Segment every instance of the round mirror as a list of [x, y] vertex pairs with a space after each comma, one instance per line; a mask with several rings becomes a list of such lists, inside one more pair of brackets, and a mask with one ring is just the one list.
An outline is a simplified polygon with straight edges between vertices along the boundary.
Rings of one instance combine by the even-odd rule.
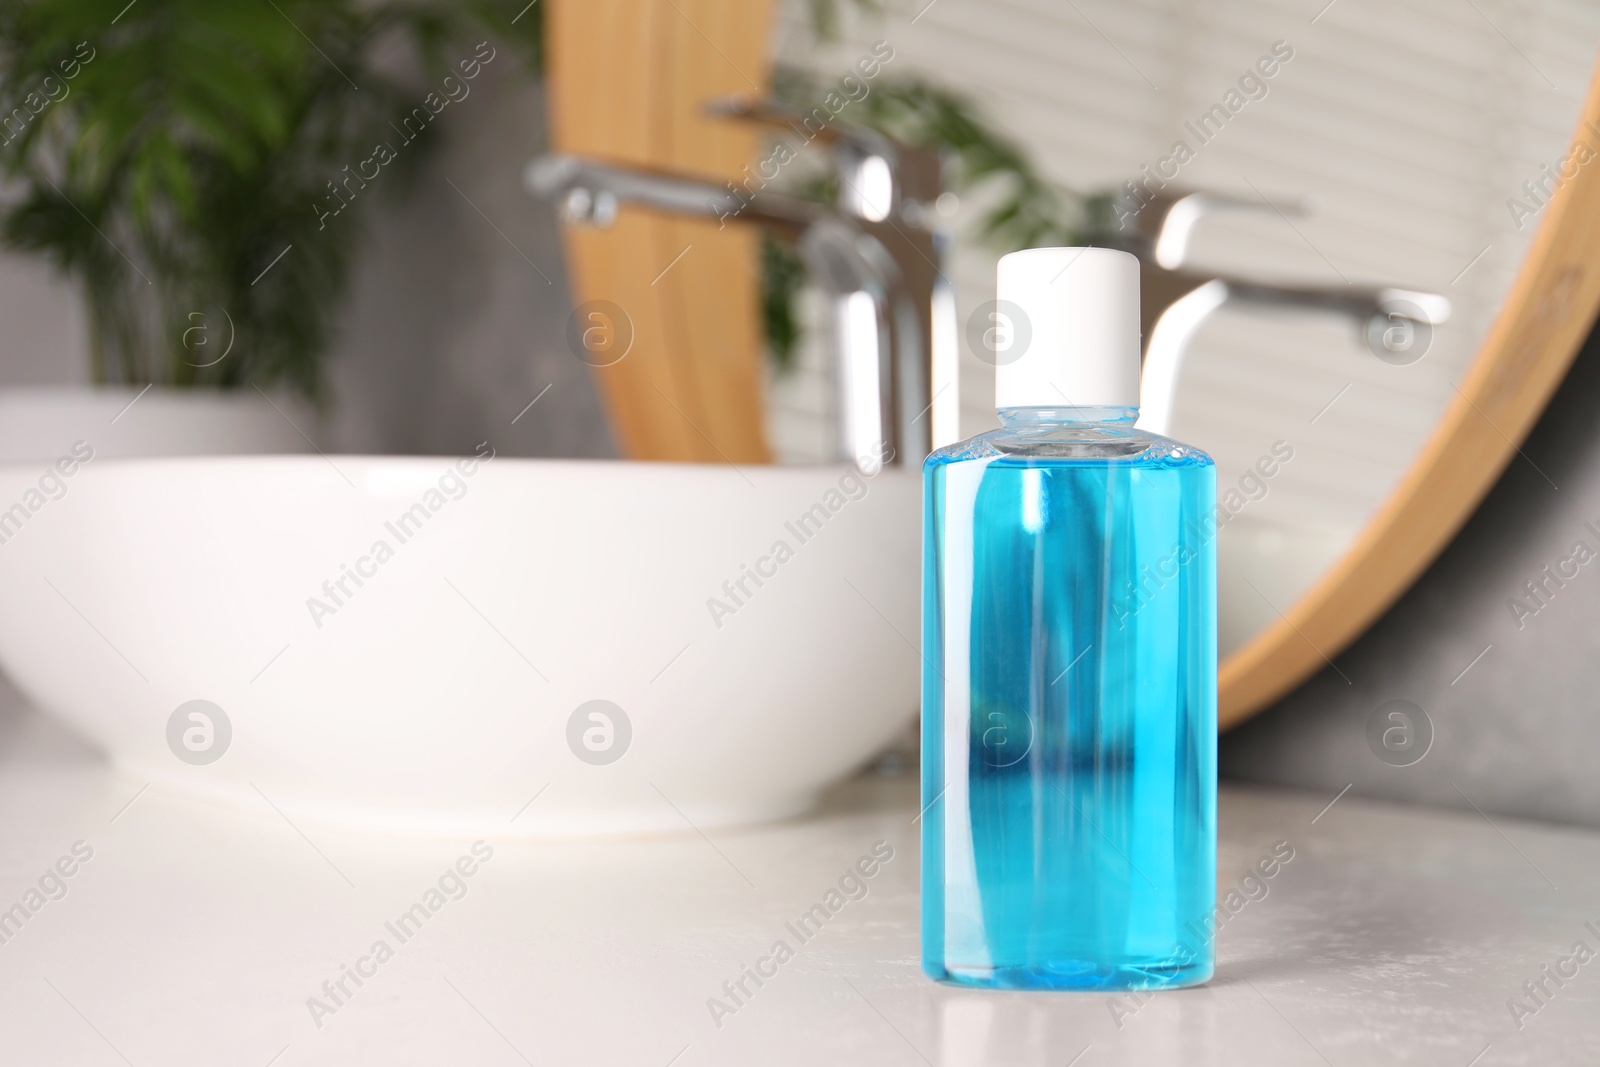
[[[1558, 382], [1593, 314], [1596, 292], [1579, 246], [1594, 226], [1587, 166], [1600, 152], [1600, 123], [1587, 93], [1600, 32], [1600, 7], [1543, 0], [1487, 4], [1422, 0], [1402, 7], [1366, 0], [1304, 4], [1182, 0], [1138, 8], [1102, 1], [1061, 4], [936, 0], [913, 9], [846, 18], [837, 40], [818, 39], [808, 4], [789, 9], [777, 58], [825, 79], [880, 41], [892, 46], [892, 76], [923, 79], [968, 95], [1059, 184], [1086, 193], [1109, 193], [1106, 240], [1138, 251], [1145, 262], [1145, 425], [1207, 449], [1218, 463], [1221, 715], [1224, 726], [1251, 714], [1329, 662], [1420, 574], [1494, 481]], [[961, 437], [995, 425], [991, 363], [964, 349], [959, 370]], [[959, 317], [993, 297], [995, 254], [958, 240], [952, 260]], [[962, 205], [955, 222], [984, 209], [981, 195]]]

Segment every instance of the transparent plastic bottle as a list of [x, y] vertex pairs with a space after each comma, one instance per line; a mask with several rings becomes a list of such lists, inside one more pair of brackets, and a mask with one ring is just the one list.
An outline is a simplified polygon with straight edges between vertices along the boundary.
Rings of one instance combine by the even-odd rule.
[[[1215, 866], [1216, 625], [1214, 464], [1203, 452], [1135, 428], [1136, 407], [1126, 402], [1081, 406], [1017, 405], [1000, 409], [1002, 428], [935, 452], [925, 464], [923, 755], [923, 963], [930, 977], [975, 986], [1059, 989], [1149, 989], [1197, 984], [1211, 977]], [[1031, 320], [1032, 355], [1069, 371], [1041, 375], [1093, 399], [1130, 400], [1126, 368], [1106, 379], [1070, 366], [1128, 357], [1125, 337], [1103, 353], [1105, 336], [1082, 336], [1083, 315], [1112, 316], [1127, 333], [1128, 264], [1104, 258], [1126, 255], [1094, 249], [1112, 280], [1078, 277], [1079, 300], [1045, 287], [1011, 308]], [[1001, 399], [1040, 399], [1039, 383], [1001, 368]], [[1132, 273], [1133, 401], [1137, 396], [1137, 266]], [[1033, 273], [1076, 249], [1023, 252]]]

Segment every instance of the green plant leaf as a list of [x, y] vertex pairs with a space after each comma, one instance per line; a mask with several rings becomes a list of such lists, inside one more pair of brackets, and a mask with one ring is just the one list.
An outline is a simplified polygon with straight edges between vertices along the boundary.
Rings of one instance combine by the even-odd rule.
[[[381, 192], [363, 193], [328, 226], [318, 220], [332, 183], [394, 136], [393, 127], [474, 44], [493, 34], [537, 68], [541, 19], [508, 1], [316, 0], [19, 0], [5, 0], [0, 10], [0, 167], [14, 192], [0, 208], [0, 238], [11, 247], [39, 254], [81, 282], [87, 302], [96, 379], [237, 387], [283, 381], [314, 400], [326, 394], [322, 361], [368, 213], [381, 196], [399, 194], [436, 137], [418, 137], [384, 173]], [[238, 355], [209, 368], [194, 365], [181, 342], [191, 314], [223, 308], [236, 326]], [[429, 80], [426, 86], [393, 73], [392, 58], [406, 47]], [[29, 108], [45, 85], [55, 86], [49, 106]]]

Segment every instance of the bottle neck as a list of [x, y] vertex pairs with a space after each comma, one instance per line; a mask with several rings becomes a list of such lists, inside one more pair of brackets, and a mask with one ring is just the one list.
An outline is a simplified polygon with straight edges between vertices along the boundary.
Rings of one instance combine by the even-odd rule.
[[1008, 429], [1044, 428], [1066, 424], [1120, 424], [1131, 426], [1137, 418], [1139, 408], [1131, 406], [1055, 406], [1051, 407], [1015, 407], [998, 409], [1001, 424]]

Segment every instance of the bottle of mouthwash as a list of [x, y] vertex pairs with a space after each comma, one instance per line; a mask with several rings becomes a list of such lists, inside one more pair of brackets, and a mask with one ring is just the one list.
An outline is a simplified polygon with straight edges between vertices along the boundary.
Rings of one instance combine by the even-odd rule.
[[935, 979], [980, 987], [1119, 990], [1168, 988], [1202, 983], [1213, 974], [1216, 746], [1215, 470], [1212, 459], [1197, 449], [1136, 428], [1140, 372], [1139, 263], [1128, 253], [1100, 248], [1043, 248], [1005, 255], [998, 270], [996, 401], [1001, 428], [934, 452], [924, 466], [922, 945], [924, 970]]

